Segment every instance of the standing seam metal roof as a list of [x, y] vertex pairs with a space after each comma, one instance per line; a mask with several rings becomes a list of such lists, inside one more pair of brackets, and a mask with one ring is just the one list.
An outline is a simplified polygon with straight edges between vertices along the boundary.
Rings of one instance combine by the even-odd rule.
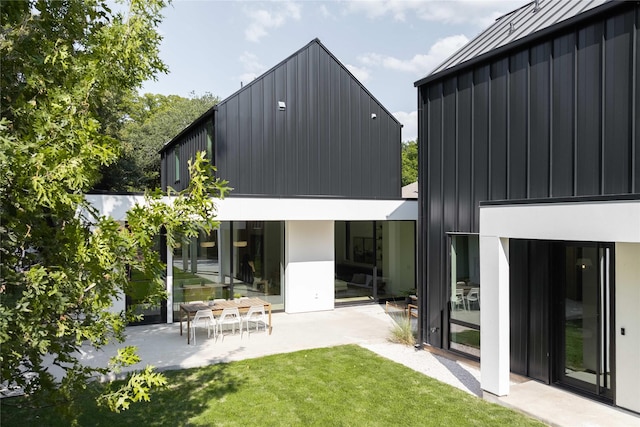
[[564, 21], [613, 0], [540, 0], [534, 1], [500, 17], [490, 26], [437, 67], [422, 80], [457, 66], [467, 61]]

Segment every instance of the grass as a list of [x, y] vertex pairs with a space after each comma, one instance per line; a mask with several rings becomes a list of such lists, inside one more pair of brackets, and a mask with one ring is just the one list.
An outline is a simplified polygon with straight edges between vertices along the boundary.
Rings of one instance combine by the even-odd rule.
[[[393, 425], [449, 426], [543, 426], [539, 422], [506, 408], [488, 402], [416, 372], [400, 364], [388, 360], [358, 346], [350, 345], [303, 351], [193, 369], [167, 372], [170, 387], [152, 394], [151, 403], [138, 404], [120, 415], [94, 405], [95, 387], [86, 393], [75, 408], [81, 426], [240, 426], [253, 425], [276, 426], [385, 426]], [[68, 420], [61, 419], [51, 407], [35, 410], [27, 407], [28, 400], [22, 399], [1, 402], [2, 425], [68, 426]]]

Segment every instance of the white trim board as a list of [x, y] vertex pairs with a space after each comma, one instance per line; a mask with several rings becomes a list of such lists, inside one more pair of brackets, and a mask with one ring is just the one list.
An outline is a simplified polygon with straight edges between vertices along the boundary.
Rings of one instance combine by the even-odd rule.
[[[381, 200], [294, 198], [243, 198], [237, 197], [214, 201], [218, 212], [216, 219], [220, 221], [293, 221], [297, 220], [318, 221], [380, 221], [403, 220], [418, 221], [418, 205], [417, 200]], [[134, 204], [144, 204], [144, 197], [139, 195], [96, 195], [92, 194], [86, 196], [87, 200], [103, 214], [118, 220], [124, 220], [126, 213]]]
[[640, 200], [632, 201], [585, 202], [575, 203], [558, 203], [523, 205], [480, 206], [480, 235], [511, 238], [578, 241], [623, 242], [632, 243], [640, 242]]

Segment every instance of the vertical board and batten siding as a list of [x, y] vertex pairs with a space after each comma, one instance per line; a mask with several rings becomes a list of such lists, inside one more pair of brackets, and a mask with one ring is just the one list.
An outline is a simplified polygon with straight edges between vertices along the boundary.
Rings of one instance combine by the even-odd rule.
[[[401, 126], [337, 60], [318, 42], [314, 41], [218, 105], [216, 112], [215, 141], [218, 176], [229, 181], [229, 185], [234, 188], [229, 197], [260, 195], [280, 197], [319, 196], [382, 199], [396, 199], [401, 197]], [[286, 109], [282, 112], [278, 107], [278, 101], [285, 101]], [[372, 113], [378, 117], [374, 120], [370, 117]]]
[[422, 277], [422, 301], [427, 309], [421, 324], [425, 340], [434, 346], [445, 346], [447, 341], [448, 259], [447, 232], [479, 233], [479, 205], [480, 201], [535, 199], [640, 193], [640, 158], [638, 69], [640, 65], [639, 7], [636, 2], [626, 4], [558, 31], [487, 58], [423, 83], [418, 88], [420, 139], [419, 163], [423, 179], [419, 180], [421, 232], [425, 242], [420, 256], [425, 266]]
[[[197, 152], [203, 151], [207, 151], [207, 134], [212, 124], [212, 119], [206, 118], [183, 134], [178, 142], [172, 145], [169, 149], [162, 151], [161, 156], [161, 183], [162, 189], [166, 191], [168, 186], [178, 191], [185, 189], [188, 185], [188, 160], [194, 158]], [[175, 160], [176, 150], [179, 150], [180, 170], [180, 177], [176, 180]]]

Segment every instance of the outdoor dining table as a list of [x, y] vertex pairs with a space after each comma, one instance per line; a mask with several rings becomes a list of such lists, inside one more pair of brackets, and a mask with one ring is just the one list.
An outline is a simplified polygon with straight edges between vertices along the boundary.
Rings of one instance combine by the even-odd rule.
[[[211, 304], [206, 302], [202, 303], [180, 303], [180, 311], [186, 313], [187, 321], [187, 344], [190, 344], [190, 327], [191, 319], [198, 310], [202, 310], [211, 309], [215, 315], [220, 315], [224, 308], [238, 308], [240, 312], [247, 312], [251, 306], [264, 306], [268, 313], [269, 335], [272, 331], [271, 314], [271, 303], [270, 303], [259, 298], [244, 298], [221, 301], [217, 301]], [[182, 316], [180, 316], [180, 335], [183, 335]]]

